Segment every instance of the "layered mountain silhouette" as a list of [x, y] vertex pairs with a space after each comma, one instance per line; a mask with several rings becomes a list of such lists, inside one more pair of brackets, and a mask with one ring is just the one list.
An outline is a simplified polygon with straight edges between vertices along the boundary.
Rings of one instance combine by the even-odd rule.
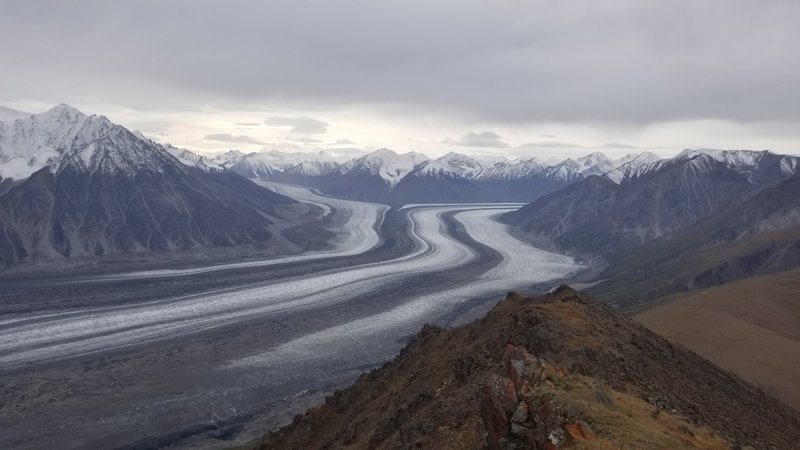
[[503, 220], [515, 227], [520, 233], [537, 242], [577, 253], [600, 254], [614, 260], [638, 245], [673, 233], [712, 215], [748, 201], [760, 190], [791, 176], [796, 172], [800, 158], [767, 152], [739, 151], [703, 151], [689, 150], [673, 158], [635, 166], [625, 164], [606, 174], [591, 176], [543, 197], [518, 210], [504, 215]]
[[215, 158], [214, 162], [250, 178], [257, 177], [315, 187], [333, 196], [399, 205], [407, 203], [430, 203], [500, 201], [527, 202], [591, 175], [606, 173], [623, 164], [658, 161], [659, 157], [650, 153], [630, 155], [615, 161], [598, 152], [579, 158], [560, 161], [541, 161], [533, 158], [510, 160], [500, 157], [473, 157], [452, 152], [434, 160], [414, 151], [400, 154], [388, 149], [382, 149], [342, 163], [337, 162], [325, 153], [286, 153], [273, 150], [264, 152], [246, 154], [233, 150]]
[[631, 306], [673, 293], [719, 285], [743, 278], [772, 273], [800, 266], [800, 174], [796, 174], [777, 183], [761, 187], [737, 204], [675, 232], [632, 249], [606, 269], [601, 276], [604, 281], [589, 290], [595, 294], [620, 306]]

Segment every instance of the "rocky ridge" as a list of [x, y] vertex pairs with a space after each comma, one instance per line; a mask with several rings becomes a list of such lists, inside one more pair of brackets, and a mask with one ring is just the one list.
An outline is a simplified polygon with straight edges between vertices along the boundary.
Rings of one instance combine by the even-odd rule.
[[569, 288], [564, 286], [537, 300], [511, 293], [481, 321], [448, 331], [428, 324], [393, 361], [360, 377], [354, 385], [327, 398], [325, 403], [295, 417], [292, 423], [247, 447], [264, 449], [381, 448], [481, 448], [504, 449], [543, 448], [790, 448], [800, 440], [800, 418], [797, 413], [755, 388], [682, 347], [673, 345], [608, 307]]

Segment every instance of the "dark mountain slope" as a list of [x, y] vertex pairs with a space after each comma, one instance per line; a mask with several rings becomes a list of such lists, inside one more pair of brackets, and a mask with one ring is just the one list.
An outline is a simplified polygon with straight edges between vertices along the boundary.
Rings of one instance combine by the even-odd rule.
[[387, 193], [385, 203], [392, 205], [399, 205], [424, 202], [440, 203], [480, 202], [493, 200], [474, 181], [445, 174], [435, 175], [423, 175], [417, 176], [413, 174], [402, 179], [392, 190]]
[[613, 210], [617, 200], [619, 186], [604, 177], [598, 176], [591, 176], [586, 179], [544, 196], [516, 211], [505, 214], [500, 219], [510, 224], [541, 245], [550, 247], [552, 243], [561, 248], [576, 251], [607, 249], [617, 232], [614, 227], [614, 221], [608, 212]]
[[481, 321], [449, 331], [426, 325], [395, 360], [363, 376], [353, 385], [293, 420], [292, 424], [267, 436], [252, 448], [286, 449], [355, 448], [638, 448], [725, 448], [746, 445], [756, 448], [792, 448], [800, 439], [800, 417], [792, 410], [684, 348], [674, 345], [606, 306], [564, 287], [538, 300], [511, 294]]
[[716, 214], [683, 230], [642, 245], [608, 267], [599, 278], [607, 280], [592, 287], [587, 291], [621, 307], [628, 307], [674, 293], [717, 285], [742, 278], [775, 272], [800, 266], [800, 175], [795, 175], [774, 185], [764, 187], [732, 208]]
[[748, 198], [750, 194], [794, 175], [800, 166], [800, 158], [763, 151], [735, 150], [686, 150], [674, 158], [667, 160], [630, 161], [594, 179], [590, 177], [541, 198], [519, 210], [505, 215], [503, 220], [517, 228], [518, 232], [541, 245], [546, 245], [580, 254], [602, 255], [614, 261], [637, 245], [669, 234], [737, 204]]
[[543, 197], [517, 211], [505, 214], [502, 219], [517, 228], [521, 233], [539, 241], [549, 241], [559, 248], [578, 253], [601, 254], [613, 259], [639, 244], [662, 236], [691, 224], [714, 212], [722, 210], [738, 202], [755, 187], [747, 178], [723, 163], [705, 154], [694, 154], [662, 162], [654, 169], [634, 177], [624, 179], [621, 184], [616, 184], [607, 177], [593, 176]]

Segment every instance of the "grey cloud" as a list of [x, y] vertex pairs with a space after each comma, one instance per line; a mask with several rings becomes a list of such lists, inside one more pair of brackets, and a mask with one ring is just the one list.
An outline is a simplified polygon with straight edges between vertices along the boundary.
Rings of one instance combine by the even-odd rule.
[[332, 143], [332, 145], [343, 146], [350, 146], [357, 145], [356, 143], [348, 139], [339, 139]]
[[235, 125], [245, 127], [256, 127], [261, 125], [262, 124], [250, 122], [236, 122]]
[[49, 103], [86, 99], [138, 109], [170, 108], [183, 111], [199, 104], [242, 110], [271, 104], [307, 110], [335, 109], [355, 104], [392, 112], [397, 108], [408, 114], [430, 113], [475, 123], [583, 122], [628, 122], [637, 124], [703, 118], [751, 122], [800, 120], [800, 64], [795, 43], [800, 41], [800, 1], [726, 0], [647, 2], [641, 0], [492, 2], [463, 0], [384, 2], [342, 1], [272, 2], [238, 0], [215, 2], [142, 0], [136, 2], [82, 1], [80, 9], [62, 0], [17, 1], [0, 14], [0, 42], [14, 42], [4, 47], [4, 65], [0, 75], [0, 101], [27, 99]]
[[580, 148], [587, 149], [621, 149], [644, 150], [653, 150], [659, 147], [645, 146], [639, 146], [630, 144], [613, 142], [611, 143], [605, 143], [598, 145], [583, 145], [574, 143], [552, 140], [547, 141], [543, 141], [529, 142], [516, 147], [521, 149], [528, 148], [569, 148], [576, 149]]
[[582, 145], [565, 142], [551, 140], [549, 141], [544, 141], [530, 142], [520, 145], [519, 148], [579, 148], [583, 147]]
[[264, 123], [269, 126], [276, 127], [290, 127], [292, 133], [303, 134], [322, 134], [327, 132], [328, 123], [317, 119], [306, 117], [284, 117], [274, 116], [266, 119]]
[[621, 149], [644, 150], [656, 150], [664, 147], [652, 146], [643, 146], [624, 143], [614, 142], [609, 143], [605, 143], [601, 145], [595, 146], [595, 148]]
[[508, 143], [504, 141], [502, 137], [496, 133], [491, 131], [484, 131], [478, 133], [472, 132], [468, 133], [458, 140], [445, 140], [446, 143], [471, 147], [492, 148], [504, 148], [509, 147]]
[[307, 136], [304, 136], [300, 137], [286, 137], [286, 139], [290, 141], [295, 142], [306, 144], [317, 144], [322, 142], [323, 141], [317, 139], [311, 138]]
[[205, 136], [205, 139], [208, 140], [220, 142], [232, 143], [249, 144], [264, 145], [264, 142], [249, 136], [245, 135], [235, 135], [227, 133], [219, 133], [215, 134], [210, 134]]

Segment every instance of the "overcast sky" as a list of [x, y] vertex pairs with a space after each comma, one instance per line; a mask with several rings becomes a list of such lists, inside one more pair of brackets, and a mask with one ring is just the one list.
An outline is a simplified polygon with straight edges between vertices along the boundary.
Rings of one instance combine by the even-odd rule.
[[450, 151], [509, 155], [574, 156], [600, 150], [612, 156], [648, 149], [666, 156], [688, 147], [772, 149], [784, 153], [800, 153], [800, 0], [644, 0], [404, 1], [126, 1], [0, 0], [0, 40], [3, 49], [0, 70], [0, 104], [34, 113], [61, 102], [101, 115], [159, 140], [210, 154], [229, 148], [333, 149], [341, 154], [379, 147], [421, 151], [434, 156]]

